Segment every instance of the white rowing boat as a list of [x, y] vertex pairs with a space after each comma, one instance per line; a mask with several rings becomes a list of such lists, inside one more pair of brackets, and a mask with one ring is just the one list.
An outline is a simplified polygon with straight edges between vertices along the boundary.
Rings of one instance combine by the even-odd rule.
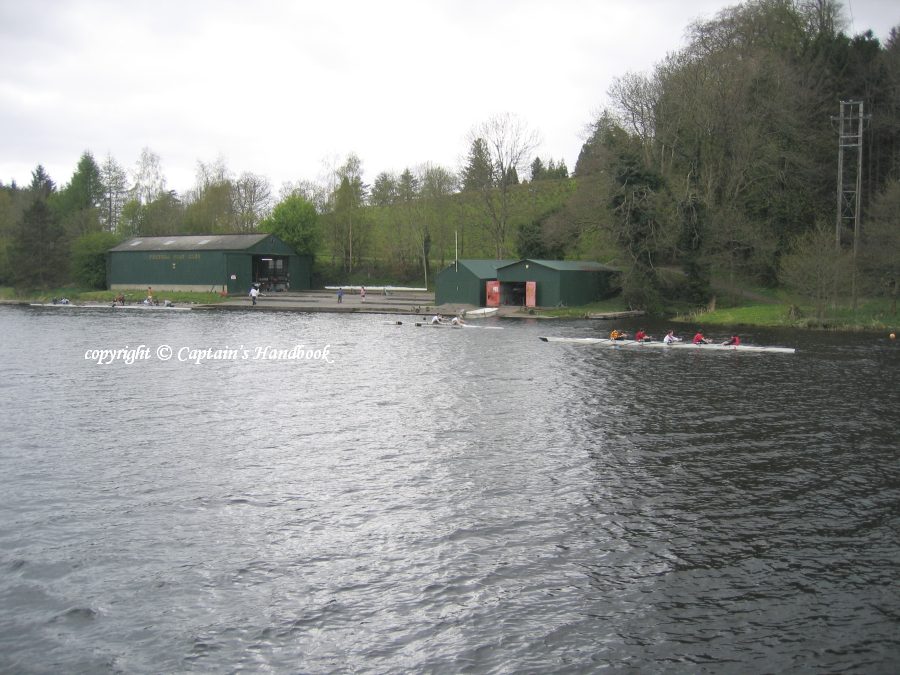
[[487, 326], [463, 324], [440, 323], [422, 322], [415, 322], [414, 326], [421, 327], [448, 328], [470, 329], [493, 330], [501, 330], [504, 328], [497, 326]]
[[482, 318], [494, 315], [499, 311], [499, 308], [494, 307], [492, 308], [482, 308], [471, 310], [466, 310], [463, 315], [467, 318]]
[[462, 328], [464, 324], [454, 324], [442, 322], [415, 322], [414, 326], [421, 327], [446, 328]]
[[149, 305], [138, 304], [134, 305], [112, 305], [112, 308], [122, 310], [146, 310], [177, 311], [190, 311], [191, 307], [157, 305]]
[[589, 338], [547, 337], [541, 336], [540, 340], [547, 342], [554, 342], [603, 346], [622, 349], [636, 350], [645, 349], [658, 349], [727, 352], [762, 352], [791, 354], [795, 353], [795, 349], [786, 347], [749, 345], [697, 344], [686, 342], [677, 342], [669, 345], [661, 341], [612, 340], [607, 338]]
[[183, 307], [159, 305], [145, 305], [141, 304], [129, 305], [97, 304], [54, 303], [29, 303], [31, 307], [52, 308], [84, 309], [97, 310], [107, 310], [111, 309], [126, 310], [157, 311], [190, 311], [191, 307]]

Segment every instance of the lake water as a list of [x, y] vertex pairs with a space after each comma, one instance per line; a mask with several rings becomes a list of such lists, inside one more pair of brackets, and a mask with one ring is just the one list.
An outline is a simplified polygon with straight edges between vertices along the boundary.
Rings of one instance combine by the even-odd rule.
[[[486, 321], [503, 329], [444, 330], [389, 324], [398, 317], [283, 313], [92, 311], [0, 307], [0, 645], [0, 673], [465, 672], [894, 673], [900, 656], [900, 465], [898, 449], [900, 346], [881, 335], [753, 331], [744, 341], [797, 347], [797, 354], [639, 352], [540, 342], [538, 335], [597, 336], [610, 330], [609, 322]], [[97, 365], [94, 350], [136, 348], [136, 360]]]

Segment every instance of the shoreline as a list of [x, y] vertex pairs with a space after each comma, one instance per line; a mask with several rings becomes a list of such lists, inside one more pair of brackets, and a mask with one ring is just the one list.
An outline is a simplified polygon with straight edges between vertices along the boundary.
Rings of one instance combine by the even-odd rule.
[[[125, 308], [151, 310], [244, 311], [355, 314], [373, 314], [428, 317], [437, 313], [451, 316], [478, 308], [472, 305], [453, 303], [434, 305], [434, 294], [414, 289], [374, 294], [370, 290], [364, 303], [358, 293], [345, 294], [341, 303], [332, 290], [315, 290], [300, 292], [262, 294], [254, 307], [246, 297], [224, 299], [220, 302], [203, 302], [175, 301], [174, 307], [154, 306], [145, 307], [141, 302], [130, 302]], [[820, 320], [809, 318], [802, 322], [786, 323], [736, 321], [724, 322], [711, 315], [689, 317], [646, 317], [650, 320], [666, 320], [678, 325], [701, 324], [707, 326], [727, 326], [745, 328], [776, 328], [819, 331], [868, 333], [897, 332], [891, 324], [870, 325], [845, 323], [835, 319]], [[583, 312], [570, 312], [563, 315], [554, 315], [552, 308], [527, 308], [516, 306], [501, 306], [494, 316], [500, 318], [547, 320], [575, 320], [586, 321], [632, 319], [648, 315], [631, 310], [605, 312], [586, 308]], [[69, 305], [57, 305], [61, 308], [101, 310], [112, 309], [110, 300], [75, 300]], [[13, 306], [51, 305], [45, 298], [39, 296], [28, 298], [0, 298], [0, 305]]]

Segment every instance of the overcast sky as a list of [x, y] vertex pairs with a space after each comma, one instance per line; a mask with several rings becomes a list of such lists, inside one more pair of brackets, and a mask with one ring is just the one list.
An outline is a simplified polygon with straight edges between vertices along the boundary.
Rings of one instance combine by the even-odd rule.
[[[611, 80], [630, 71], [644, 72], [684, 44], [685, 29], [697, 18], [711, 18], [734, 0], [322, 0], [318, 2], [263, 0], [0, 0], [0, 182], [29, 185], [33, 168], [42, 163], [59, 187], [68, 182], [83, 151], [91, 151], [99, 165], [109, 154], [131, 172], [144, 146], [160, 156], [168, 188], [183, 192], [194, 185], [198, 160], [210, 163], [222, 158], [234, 175], [247, 171], [268, 177], [276, 194], [284, 181], [317, 180], [352, 153], [360, 157], [368, 183], [381, 171], [399, 171], [429, 162], [457, 171], [467, 150], [468, 131], [497, 113], [513, 113], [543, 138], [539, 156], [563, 161], [573, 170], [588, 125], [605, 102]], [[844, 0], [854, 34], [871, 28], [882, 42], [900, 18], [897, 0]]]

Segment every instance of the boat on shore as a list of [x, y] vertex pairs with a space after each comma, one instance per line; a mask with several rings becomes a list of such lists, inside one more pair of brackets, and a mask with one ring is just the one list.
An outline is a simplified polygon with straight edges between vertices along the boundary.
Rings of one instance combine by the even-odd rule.
[[130, 310], [153, 311], [190, 311], [191, 307], [156, 305], [133, 304], [131, 305], [109, 304], [79, 304], [71, 303], [29, 303], [29, 307], [50, 308], [56, 308], [98, 310]]
[[482, 318], [498, 314], [499, 308], [495, 307], [486, 307], [472, 310], [467, 310], [462, 314], [466, 318]]
[[658, 349], [684, 351], [743, 352], [777, 353], [790, 354], [796, 353], [794, 348], [775, 346], [766, 346], [743, 344], [737, 345], [713, 344], [696, 344], [689, 342], [677, 342], [670, 344], [660, 341], [613, 340], [608, 338], [584, 338], [540, 336], [540, 340], [546, 342], [592, 345], [631, 350], [651, 349]]

